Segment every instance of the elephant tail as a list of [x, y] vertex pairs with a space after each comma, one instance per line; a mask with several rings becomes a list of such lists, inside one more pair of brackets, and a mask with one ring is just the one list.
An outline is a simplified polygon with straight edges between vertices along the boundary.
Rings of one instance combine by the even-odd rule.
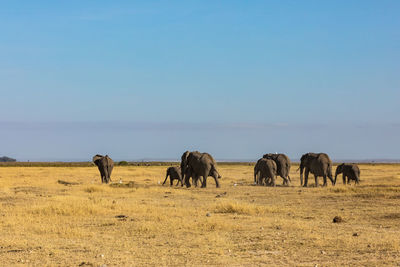
[[217, 178], [221, 178], [222, 177], [217, 170], [214, 164], [212, 164], [211, 172], [212, 174], [215, 173], [217, 174]]
[[165, 184], [167, 180], [169, 175], [171, 175], [169, 173], [169, 169], [167, 169], [166, 176], [166, 177], [163, 183], [161, 184], [164, 185]]

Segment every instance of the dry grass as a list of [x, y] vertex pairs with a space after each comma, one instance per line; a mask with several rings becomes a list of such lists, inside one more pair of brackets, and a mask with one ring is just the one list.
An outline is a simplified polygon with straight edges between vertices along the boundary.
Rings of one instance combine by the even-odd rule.
[[[342, 186], [340, 176], [336, 187], [318, 188], [300, 188], [296, 165], [291, 174], [293, 182], [291, 187], [270, 188], [252, 186], [252, 165], [220, 165], [219, 170], [223, 177], [221, 189], [216, 189], [211, 178], [207, 189], [161, 186], [165, 173], [165, 166], [138, 166], [115, 167], [113, 175], [114, 185], [101, 185], [97, 167], [16, 167], [0, 168], [0, 265], [65, 266], [98, 266], [104, 264], [108, 266], [142, 265], [199, 266], [205, 265], [242, 266], [270, 265], [275, 266], [339, 266], [369, 266], [396, 265], [400, 263], [400, 165], [361, 165], [362, 181], [360, 186]], [[341, 216], [344, 222], [338, 223], [331, 222], [334, 216]], [[74, 184], [59, 184], [59, 180]]]

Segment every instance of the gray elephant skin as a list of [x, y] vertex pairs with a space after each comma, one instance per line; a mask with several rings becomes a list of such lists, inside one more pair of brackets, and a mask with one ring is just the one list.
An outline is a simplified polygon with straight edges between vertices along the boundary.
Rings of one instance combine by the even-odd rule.
[[277, 165], [273, 159], [260, 158], [255, 165], [254, 170], [254, 182], [259, 185], [263, 185], [265, 179], [265, 185], [271, 185], [275, 187], [276, 185], [276, 179], [275, 179], [277, 171]]
[[98, 154], [93, 157], [93, 161], [94, 163], [98, 168], [100, 172], [101, 178], [102, 183], [109, 183], [111, 180], [111, 174], [113, 169], [114, 163], [113, 161], [108, 155], [104, 156]]
[[177, 184], [175, 185], [178, 186], [180, 182], [181, 186], [183, 186], [183, 182], [181, 173], [181, 169], [178, 167], [169, 167], [166, 172], [166, 177], [162, 185], [164, 185], [169, 177], [170, 177], [170, 186], [172, 186], [174, 180], [178, 180]]
[[351, 183], [350, 182], [350, 180], [354, 180], [356, 184], [359, 184], [360, 175], [360, 171], [359, 167], [355, 164], [347, 164], [343, 163], [339, 165], [338, 165], [336, 169], [334, 182], [335, 182], [336, 185], [337, 176], [340, 174], [342, 174], [343, 182], [343, 184], [346, 184], [346, 176], [347, 178], [347, 184]]
[[277, 166], [277, 175], [279, 175], [283, 180], [283, 184], [289, 185], [289, 183], [291, 180], [289, 175], [291, 166], [291, 162], [289, 158], [289, 157], [284, 154], [277, 154], [269, 153], [263, 155], [263, 158], [270, 159], [274, 160]]
[[[324, 180], [324, 186], [327, 186], [327, 176], [331, 181], [334, 186], [334, 181], [332, 175], [332, 162], [327, 154], [323, 153], [307, 153], [302, 155], [299, 169], [300, 169], [300, 184], [307, 188], [308, 181], [308, 177], [309, 173], [314, 174], [315, 180], [315, 186], [318, 187], [318, 176], [322, 176]], [[304, 171], [304, 175], [305, 179], [303, 185], [303, 169]]]
[[216, 185], [216, 187], [220, 187], [219, 180], [217, 180], [221, 177], [217, 170], [217, 166], [215, 161], [211, 155], [207, 153], [201, 153], [197, 151], [193, 151], [191, 152], [187, 151], [182, 154], [181, 160], [181, 170], [186, 186], [189, 187], [191, 186], [190, 181], [191, 176], [196, 187], [198, 181], [202, 176], [202, 188], [205, 188], [207, 185], [207, 177], [210, 176], [214, 178]]

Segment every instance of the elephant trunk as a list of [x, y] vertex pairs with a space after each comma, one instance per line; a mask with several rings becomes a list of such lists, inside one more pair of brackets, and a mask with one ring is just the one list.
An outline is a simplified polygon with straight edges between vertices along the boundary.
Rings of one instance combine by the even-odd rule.
[[334, 184], [336, 184], [338, 173], [338, 172], [336, 169], [334, 180]]
[[336, 168], [334, 182], [334, 184], [336, 184], [337, 178], [337, 176], [342, 172], [338, 169], [340, 168]]

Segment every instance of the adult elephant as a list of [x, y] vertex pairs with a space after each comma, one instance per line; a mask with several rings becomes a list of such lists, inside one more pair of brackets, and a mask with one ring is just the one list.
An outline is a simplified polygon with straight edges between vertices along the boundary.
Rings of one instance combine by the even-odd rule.
[[337, 176], [342, 173], [343, 180], [343, 184], [346, 184], [346, 176], [347, 178], [347, 184], [349, 184], [350, 180], [354, 180], [356, 184], [359, 184], [360, 171], [359, 167], [355, 164], [347, 164], [343, 163], [339, 165], [338, 165], [336, 169], [334, 182], [335, 182], [336, 185]]
[[283, 184], [289, 185], [289, 183], [291, 180], [289, 175], [291, 166], [291, 162], [289, 158], [289, 157], [284, 154], [277, 154], [269, 153], [263, 155], [263, 158], [270, 159], [274, 160], [277, 166], [277, 175], [281, 176], [284, 179]]
[[201, 153], [197, 151], [191, 152], [187, 151], [183, 153], [181, 160], [181, 170], [184, 177], [185, 183], [187, 187], [191, 187], [191, 185], [189, 180], [191, 176], [195, 185], [197, 185], [197, 181], [202, 177], [203, 178], [201, 187], [206, 187], [207, 183], [207, 177], [211, 176], [215, 179], [216, 187], [220, 187], [219, 180], [217, 179], [221, 178], [216, 168], [216, 162], [210, 154], [206, 153]]
[[265, 180], [265, 184], [268, 185], [276, 186], [276, 179], [275, 179], [277, 171], [277, 165], [274, 160], [270, 159], [262, 158], [257, 161], [257, 162], [254, 168], [254, 179], [256, 184], [263, 185], [263, 181]]
[[[307, 153], [302, 155], [300, 165], [300, 181], [302, 186], [307, 187], [308, 181], [308, 177], [309, 173], [314, 174], [315, 180], [315, 186], [318, 187], [318, 176], [322, 176], [324, 180], [323, 186], [327, 186], [327, 176], [331, 181], [334, 186], [334, 181], [332, 175], [332, 162], [327, 154], [323, 153]], [[303, 169], [305, 177], [304, 184], [303, 186]]]
[[97, 166], [99, 170], [101, 175], [101, 179], [102, 183], [109, 183], [111, 180], [111, 174], [113, 169], [114, 163], [113, 161], [108, 155], [104, 156], [98, 154], [93, 157], [93, 161], [96, 166]]

